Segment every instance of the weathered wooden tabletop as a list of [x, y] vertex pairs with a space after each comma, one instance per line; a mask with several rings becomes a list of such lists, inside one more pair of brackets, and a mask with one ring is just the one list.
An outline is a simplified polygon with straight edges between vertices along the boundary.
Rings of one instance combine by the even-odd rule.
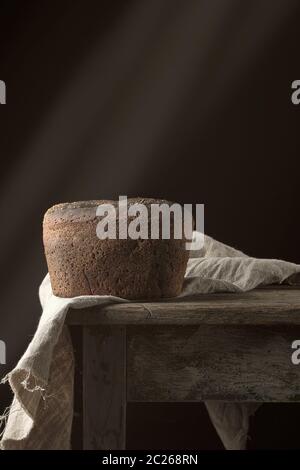
[[246, 293], [225, 293], [201, 295], [197, 297], [167, 300], [162, 302], [134, 302], [110, 304], [84, 309], [73, 309], [68, 312], [67, 323], [82, 331], [82, 381], [83, 427], [83, 448], [88, 449], [124, 449], [126, 445], [126, 405], [131, 402], [179, 402], [211, 400], [253, 402], [300, 402], [300, 366], [295, 365], [292, 360], [294, 340], [300, 339], [300, 289], [282, 286], [257, 289]]
[[96, 325], [100, 324], [123, 325], [174, 324], [185, 324], [189, 325], [206, 324], [239, 324], [248, 325], [295, 324], [300, 325], [300, 287], [278, 286], [257, 289], [246, 293], [228, 293], [204, 294], [190, 298], [180, 298], [156, 302], [140, 302], [134, 301], [126, 303], [109, 304], [90, 308], [70, 310], [67, 317], [67, 323], [71, 325]]

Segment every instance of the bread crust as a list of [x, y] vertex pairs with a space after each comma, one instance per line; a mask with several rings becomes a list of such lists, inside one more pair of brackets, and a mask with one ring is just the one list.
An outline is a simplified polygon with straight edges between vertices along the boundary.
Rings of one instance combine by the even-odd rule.
[[[118, 201], [98, 200], [59, 204], [52, 207], [45, 214], [43, 224], [43, 239], [45, 252], [53, 293], [60, 297], [73, 297], [81, 295], [111, 295], [131, 299], [145, 300], [176, 297], [181, 291], [189, 253], [185, 248], [186, 239], [174, 239], [171, 232], [171, 239], [136, 239], [106, 239], [102, 240], [97, 237], [96, 229], [99, 218], [96, 214], [97, 207], [101, 204], [112, 204], [116, 209], [118, 219]], [[133, 198], [128, 200], [128, 207], [137, 203], [143, 203], [148, 209], [152, 203], [173, 205], [168, 201], [146, 198]]]

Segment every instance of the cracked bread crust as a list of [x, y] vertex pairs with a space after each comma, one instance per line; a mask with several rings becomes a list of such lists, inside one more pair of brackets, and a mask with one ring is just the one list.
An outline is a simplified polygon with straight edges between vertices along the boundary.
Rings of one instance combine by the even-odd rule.
[[[96, 214], [97, 207], [101, 204], [113, 204], [116, 210], [118, 220], [118, 201], [95, 200], [81, 202], [58, 204], [49, 209], [44, 216], [43, 227], [43, 239], [46, 257], [53, 293], [60, 297], [73, 297], [81, 295], [111, 295], [131, 299], [148, 299], [170, 298], [179, 295], [181, 291], [189, 253], [185, 248], [186, 239], [136, 239], [108, 239], [102, 240], [97, 237], [96, 228], [100, 219]], [[128, 199], [128, 206], [137, 203], [144, 203], [150, 212], [150, 207], [152, 203], [173, 205], [163, 200], [138, 198]], [[172, 235], [172, 219], [171, 221], [171, 237]]]

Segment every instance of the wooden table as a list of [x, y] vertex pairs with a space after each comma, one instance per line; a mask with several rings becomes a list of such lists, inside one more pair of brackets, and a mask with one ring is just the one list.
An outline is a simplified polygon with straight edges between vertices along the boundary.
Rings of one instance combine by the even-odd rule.
[[130, 402], [189, 402], [209, 400], [273, 402], [300, 402], [300, 366], [294, 365], [291, 360], [293, 340], [300, 339], [300, 289], [286, 287], [259, 289], [243, 294], [214, 294], [202, 295], [197, 298], [146, 303], [134, 302], [68, 311], [67, 324], [81, 326], [83, 333], [82, 393], [83, 401], [83, 449], [124, 449], [126, 441], [126, 405]]

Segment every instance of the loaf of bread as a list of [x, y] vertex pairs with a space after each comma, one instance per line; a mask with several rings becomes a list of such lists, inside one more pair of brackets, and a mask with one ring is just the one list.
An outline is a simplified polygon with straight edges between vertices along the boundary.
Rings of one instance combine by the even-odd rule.
[[[101, 204], [111, 204], [116, 208], [117, 222], [119, 219], [118, 202], [98, 200], [90, 201], [58, 204], [49, 209], [44, 216], [43, 227], [43, 237], [45, 252], [53, 293], [60, 297], [72, 297], [82, 295], [112, 295], [130, 299], [149, 299], [170, 298], [179, 295], [181, 291], [189, 253], [185, 248], [185, 239], [174, 239], [174, 232], [171, 226], [170, 239], [162, 239], [161, 235], [156, 239], [107, 239], [99, 239], [96, 232], [97, 225], [100, 220], [96, 213], [97, 207]], [[154, 199], [128, 199], [128, 207], [134, 204], [141, 203], [150, 209], [151, 204], [173, 203]], [[151, 224], [150, 211], [149, 209], [149, 224]]]

